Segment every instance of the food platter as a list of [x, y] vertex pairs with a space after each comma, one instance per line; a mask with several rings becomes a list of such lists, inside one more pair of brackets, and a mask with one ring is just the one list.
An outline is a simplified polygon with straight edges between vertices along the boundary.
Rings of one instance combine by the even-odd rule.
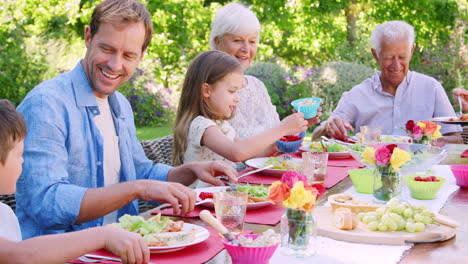
[[151, 253], [163, 253], [175, 251], [180, 250], [188, 246], [189, 246], [200, 243], [206, 240], [209, 236], [210, 235], [208, 230], [200, 226], [192, 224], [186, 223], [185, 222], [182, 230], [186, 231], [187, 230], [195, 229], [195, 240], [191, 242], [185, 244], [179, 245], [170, 246], [154, 247], [149, 247]]
[[[254, 168], [262, 168], [266, 166], [265, 163], [271, 158], [267, 157], [263, 157], [261, 158], [255, 158], [247, 160], [244, 163], [248, 166]], [[280, 177], [284, 172], [295, 170], [294, 168], [291, 168], [287, 169], [266, 169], [261, 172], [263, 174]], [[301, 159], [295, 158], [291, 158], [289, 162], [293, 165], [297, 165], [298, 168], [302, 167], [303, 160]]]
[[[224, 191], [230, 187], [226, 186], [218, 186], [216, 187], [212, 187], [200, 188], [194, 189], [197, 193], [197, 202], [202, 200], [198, 197], [201, 192], [205, 192], [214, 193]], [[252, 210], [262, 208], [272, 204], [271, 202], [258, 202], [254, 203], [248, 203], [247, 206], [247, 210]], [[214, 208], [214, 202], [211, 198], [206, 200], [212, 200], [205, 203], [199, 205], [204, 206], [210, 208]]]
[[364, 223], [360, 222], [358, 226], [355, 230], [342, 230], [335, 227], [333, 223], [333, 210], [329, 207], [316, 207], [314, 210], [314, 215], [317, 219], [317, 234], [337, 240], [349, 242], [371, 244], [396, 245], [404, 245], [423, 241], [428, 242], [445, 241], [456, 235], [456, 229], [445, 225], [437, 225], [431, 224], [426, 227], [425, 231], [421, 232], [412, 233], [400, 231], [381, 232], [377, 231], [370, 231]]
[[[343, 151], [341, 152], [327, 152], [329, 153], [328, 156], [330, 159], [342, 159], [350, 157], [351, 155], [349, 151]], [[299, 150], [312, 152], [314, 150], [310, 148], [311, 142], [303, 142], [301, 147], [299, 148], [301, 149]]]
[[459, 119], [456, 117], [435, 117], [437, 118], [432, 118], [431, 121], [438, 122], [446, 124], [455, 124], [464, 125], [468, 125], [468, 121], [450, 121], [450, 119]]

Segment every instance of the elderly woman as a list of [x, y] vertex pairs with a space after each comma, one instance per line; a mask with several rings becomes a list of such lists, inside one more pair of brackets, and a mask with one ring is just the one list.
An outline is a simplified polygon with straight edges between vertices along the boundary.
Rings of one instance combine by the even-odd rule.
[[[246, 71], [250, 66], [256, 54], [259, 41], [261, 28], [258, 20], [254, 13], [243, 5], [236, 3], [231, 3], [218, 10], [211, 25], [211, 32], [209, 41], [211, 49], [223, 51], [234, 57], [241, 63], [243, 71]], [[244, 80], [245, 86], [239, 92], [239, 97], [240, 101], [237, 106], [237, 113], [229, 122], [237, 132], [240, 137], [247, 137], [258, 134], [267, 129], [277, 126], [280, 122], [276, 108], [272, 103], [270, 97], [264, 84], [258, 79], [253, 76], [244, 75]], [[319, 118], [321, 115], [321, 108], [315, 118], [307, 120], [310, 126], [319, 122]]]

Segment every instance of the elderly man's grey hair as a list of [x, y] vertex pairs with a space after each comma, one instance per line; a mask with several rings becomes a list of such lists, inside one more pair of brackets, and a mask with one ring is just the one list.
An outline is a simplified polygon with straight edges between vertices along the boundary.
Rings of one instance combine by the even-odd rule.
[[218, 10], [212, 22], [209, 42], [211, 50], [218, 50], [215, 42], [215, 38], [221, 39], [225, 34], [235, 34], [252, 33], [257, 32], [257, 38], [256, 40], [258, 45], [260, 34], [260, 24], [255, 14], [249, 9], [243, 5], [238, 3], [231, 3], [226, 5]]
[[381, 49], [381, 45], [383, 41], [398, 41], [403, 40], [408, 41], [409, 47], [410, 48], [413, 46], [415, 37], [414, 28], [406, 22], [402, 21], [394, 20], [396, 21], [391, 21], [381, 24], [376, 27], [372, 33], [370, 40], [373, 48], [376, 52], [377, 56], [379, 56]]

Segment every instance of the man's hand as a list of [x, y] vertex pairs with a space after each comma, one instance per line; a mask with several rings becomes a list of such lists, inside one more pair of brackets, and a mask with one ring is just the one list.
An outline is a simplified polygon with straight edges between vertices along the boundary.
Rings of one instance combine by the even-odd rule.
[[352, 130], [353, 128], [349, 123], [349, 122], [343, 119], [336, 117], [327, 121], [325, 125], [326, 132], [324, 133], [329, 137], [330, 137], [345, 141], [347, 141], [346, 140], [348, 136], [348, 130]]
[[171, 182], [165, 182], [153, 180], [142, 180], [138, 182], [144, 191], [143, 191], [140, 197], [145, 200], [152, 200], [160, 202], [170, 203], [171, 204], [175, 214], [180, 214], [179, 205], [182, 205], [181, 211], [183, 216], [193, 210], [195, 205], [196, 199], [196, 192], [189, 188], [179, 183]]

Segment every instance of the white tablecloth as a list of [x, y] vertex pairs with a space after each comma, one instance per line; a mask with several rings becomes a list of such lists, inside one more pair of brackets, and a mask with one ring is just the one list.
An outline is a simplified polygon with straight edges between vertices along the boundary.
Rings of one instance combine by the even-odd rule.
[[[403, 245], [399, 246], [387, 245], [378, 245], [354, 243], [339, 241], [325, 237], [317, 236], [317, 254], [311, 257], [305, 258], [295, 258], [287, 256], [283, 256], [279, 247], [270, 261], [271, 264], [292, 264], [305, 263], [336, 264], [340, 263], [353, 264], [372, 264], [376, 263], [383, 264], [393, 264], [398, 263], [404, 253], [412, 247], [412, 245]], [[411, 198], [409, 191], [405, 186], [400, 199], [404, 200], [413, 205], [425, 204], [431, 210], [435, 212], [439, 212], [451, 194], [460, 188], [456, 185], [454, 177], [448, 165], [437, 165], [432, 168], [435, 176], [445, 177], [446, 181], [439, 191], [436, 199], [423, 201]], [[353, 186], [344, 193], [350, 193], [357, 199], [368, 202], [372, 202], [372, 194], [365, 194], [357, 193]]]

